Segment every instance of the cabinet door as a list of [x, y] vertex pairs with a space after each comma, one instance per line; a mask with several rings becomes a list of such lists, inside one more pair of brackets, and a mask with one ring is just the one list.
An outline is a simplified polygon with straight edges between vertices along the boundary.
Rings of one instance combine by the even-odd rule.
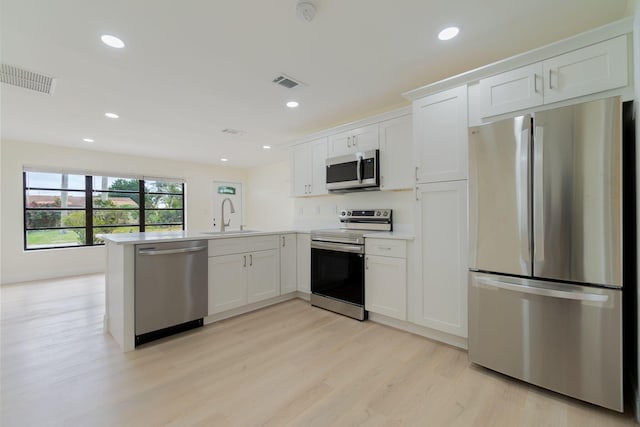
[[351, 153], [351, 131], [346, 131], [340, 133], [329, 136], [328, 141], [328, 156], [331, 157], [339, 156], [345, 154]]
[[281, 243], [280, 250], [280, 270], [281, 274], [280, 289], [281, 294], [284, 294], [297, 291], [297, 241], [296, 234], [286, 234], [280, 236]]
[[412, 165], [412, 145], [413, 141], [412, 136], [412, 119], [410, 115], [400, 117], [379, 123], [380, 145], [380, 190], [387, 190], [408, 189], [413, 187], [414, 182], [413, 171], [408, 165]]
[[457, 336], [467, 338], [467, 181], [453, 181], [449, 182], [420, 185], [417, 191], [417, 249], [419, 253], [418, 264], [419, 277], [411, 291], [410, 299], [415, 304], [411, 310], [412, 322]]
[[351, 139], [351, 152], [355, 152], [379, 149], [379, 134], [378, 123], [358, 128], [351, 131], [352, 138]]
[[627, 47], [627, 36], [623, 35], [616, 38], [549, 59], [543, 62], [543, 71], [545, 79], [544, 102], [549, 103], [616, 88], [626, 86], [628, 82]]
[[328, 139], [328, 156], [333, 157], [356, 152], [370, 150], [379, 148], [379, 139], [378, 124], [372, 124], [332, 135]]
[[208, 262], [208, 314], [210, 315], [245, 305], [247, 302], [247, 274], [245, 265], [247, 262], [247, 257], [243, 254], [235, 254], [221, 256], [209, 257]]
[[280, 295], [280, 261], [278, 249], [248, 253], [248, 295], [247, 302], [251, 303], [274, 297]]
[[327, 138], [322, 138], [311, 142], [311, 163], [309, 166], [312, 176], [311, 183], [308, 194], [313, 195], [319, 195], [328, 194], [326, 187], [326, 169], [327, 147]]
[[303, 144], [294, 148], [291, 155], [292, 195], [296, 197], [308, 195], [312, 179], [312, 153], [310, 144]]
[[304, 293], [309, 294], [310, 290], [311, 262], [310, 234], [297, 234], [297, 290]]
[[366, 310], [402, 320], [406, 320], [407, 307], [407, 301], [406, 294], [407, 290], [406, 269], [406, 259], [369, 255], [365, 257], [365, 306]]
[[492, 116], [536, 106], [542, 105], [543, 101], [543, 76], [542, 63], [536, 63], [480, 80], [479, 85], [480, 107], [480, 112], [482, 117]]
[[413, 103], [414, 136], [414, 145], [416, 164], [416, 177], [418, 182], [422, 183], [466, 179], [467, 175], [467, 93], [466, 86], [462, 86], [423, 98]]

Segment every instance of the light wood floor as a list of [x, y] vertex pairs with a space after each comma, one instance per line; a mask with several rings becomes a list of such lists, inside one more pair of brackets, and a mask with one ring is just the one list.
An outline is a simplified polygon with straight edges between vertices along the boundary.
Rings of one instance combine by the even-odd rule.
[[294, 300], [147, 345], [126, 355], [102, 329], [104, 276], [96, 275], [5, 286], [1, 288], [1, 426], [14, 426], [284, 426], [602, 426], [635, 425], [631, 415], [609, 411], [530, 386], [469, 364], [466, 352], [370, 322], [358, 322]]

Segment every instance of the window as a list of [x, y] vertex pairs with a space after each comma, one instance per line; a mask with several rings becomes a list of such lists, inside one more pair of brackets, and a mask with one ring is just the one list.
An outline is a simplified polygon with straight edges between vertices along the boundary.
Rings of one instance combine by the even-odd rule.
[[184, 183], [175, 180], [127, 178], [102, 175], [97, 176], [68, 173], [55, 173], [32, 171], [25, 171], [23, 175], [24, 189], [24, 246], [26, 250], [99, 245], [104, 244], [97, 234], [140, 232], [138, 231], [169, 231], [184, 230]]

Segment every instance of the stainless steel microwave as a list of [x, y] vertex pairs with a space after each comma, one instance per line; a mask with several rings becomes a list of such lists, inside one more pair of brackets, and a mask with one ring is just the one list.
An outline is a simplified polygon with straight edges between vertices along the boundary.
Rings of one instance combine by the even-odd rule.
[[326, 159], [326, 187], [329, 192], [345, 192], [371, 190], [379, 190], [379, 150], [370, 150]]

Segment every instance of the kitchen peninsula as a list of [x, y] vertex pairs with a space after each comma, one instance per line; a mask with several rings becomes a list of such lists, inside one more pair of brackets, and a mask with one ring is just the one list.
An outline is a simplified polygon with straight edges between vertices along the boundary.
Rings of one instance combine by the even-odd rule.
[[[179, 242], [206, 241], [208, 260], [208, 289], [207, 314], [203, 323], [212, 322], [296, 297], [296, 251], [289, 251], [290, 247], [296, 245], [295, 231], [245, 231], [219, 232], [167, 232], [112, 234], [101, 235], [107, 246], [107, 260], [104, 327], [125, 352], [135, 350], [136, 340], [135, 305], [136, 247], [151, 244], [160, 248], [164, 245]], [[287, 256], [280, 256], [286, 252]]]

